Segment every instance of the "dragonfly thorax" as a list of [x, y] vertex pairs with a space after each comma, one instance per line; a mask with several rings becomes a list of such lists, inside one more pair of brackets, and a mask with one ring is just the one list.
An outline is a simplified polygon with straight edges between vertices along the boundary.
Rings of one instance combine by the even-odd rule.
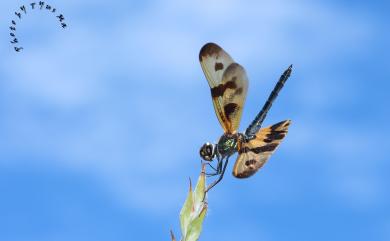
[[217, 150], [220, 156], [224, 157], [225, 156], [229, 156], [234, 154], [237, 150], [238, 145], [243, 136], [243, 135], [239, 133], [235, 134], [224, 133], [226, 134], [222, 135], [218, 142], [217, 146]]
[[238, 149], [239, 144], [241, 143], [244, 137], [244, 135], [240, 133], [233, 134], [225, 133], [225, 134], [221, 136], [217, 144], [214, 144], [207, 142], [201, 147], [199, 152], [202, 159], [206, 161], [211, 161], [213, 160], [215, 156], [221, 157], [225, 157], [233, 155]]

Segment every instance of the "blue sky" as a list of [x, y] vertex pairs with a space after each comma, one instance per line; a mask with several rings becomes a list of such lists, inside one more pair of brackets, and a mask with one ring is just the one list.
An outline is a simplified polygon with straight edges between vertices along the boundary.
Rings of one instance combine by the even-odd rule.
[[14, 241], [71, 240], [82, 241], [169, 240], [169, 230], [180, 233], [178, 215], [186, 194], [189, 177], [196, 180], [200, 167], [199, 148], [205, 141], [216, 141], [223, 132], [213, 111], [209, 89], [198, 62], [198, 53], [203, 44], [211, 41], [219, 44], [239, 63], [245, 67], [250, 81], [248, 95], [241, 123], [242, 131], [257, 114], [281, 73], [290, 63], [294, 64], [293, 73], [264, 122], [268, 125], [286, 119], [293, 120], [288, 136], [263, 169], [248, 180], [238, 180], [231, 176], [231, 164], [223, 181], [209, 195], [209, 210], [201, 240], [257, 240], [268, 241], [291, 240], [390, 240], [389, 145], [389, 89], [390, 83], [388, 14], [389, 4], [385, 1], [271, 1], [125, 1], [50, 1], [65, 17], [68, 28], [63, 30], [53, 14], [36, 10], [27, 14], [18, 24], [17, 35], [24, 49], [21, 53], [16, 53], [9, 42], [9, 24], [19, 6], [33, 2], [5, 0], [0, 8], [1, 38], [0, 50], [3, 60], [0, 65], [0, 240]]

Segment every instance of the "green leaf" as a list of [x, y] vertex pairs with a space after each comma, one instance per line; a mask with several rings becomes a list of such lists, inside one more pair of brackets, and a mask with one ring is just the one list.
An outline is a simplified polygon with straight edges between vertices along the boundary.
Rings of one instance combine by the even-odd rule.
[[185, 237], [185, 241], [197, 241], [199, 237], [202, 230], [202, 227], [203, 221], [206, 215], [207, 209], [207, 204], [202, 210], [199, 216], [192, 221], [187, 233]]
[[180, 221], [182, 234], [183, 236], [186, 234], [187, 230], [187, 228], [191, 220], [190, 219], [193, 206], [193, 195], [192, 190], [191, 179], [190, 182], [189, 191], [185, 202], [180, 212]]
[[[205, 194], [206, 186], [205, 169], [205, 165], [202, 166], [202, 171], [199, 177], [194, 192], [192, 189], [191, 180], [188, 194], [183, 206], [180, 212], [180, 222], [182, 234], [183, 238], [180, 240], [187, 241], [195, 241], [199, 238], [202, 228], [203, 221], [206, 215], [207, 211], [207, 204], [205, 200], [206, 198]], [[173, 234], [171, 231], [171, 239], [174, 240]]]
[[[205, 179], [205, 170], [203, 165], [201, 175], [199, 176], [197, 184], [194, 191], [194, 204], [197, 205], [197, 204], [200, 206], [204, 204], [205, 198], [205, 192], [206, 188]], [[200, 207], [195, 207], [195, 210], [198, 210], [200, 213]]]

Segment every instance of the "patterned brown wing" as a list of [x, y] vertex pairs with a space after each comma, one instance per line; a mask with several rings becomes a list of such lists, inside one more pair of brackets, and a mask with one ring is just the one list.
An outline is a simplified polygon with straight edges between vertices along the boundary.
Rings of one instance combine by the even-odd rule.
[[276, 149], [288, 132], [288, 128], [291, 122], [290, 120], [286, 120], [270, 126], [260, 129], [256, 134], [255, 138], [241, 144], [241, 146], [238, 152], [239, 154], [233, 169], [233, 175], [238, 178], [246, 178], [251, 176], [257, 172], [265, 163]]
[[[211, 91], [214, 108], [218, 119], [225, 132], [233, 133], [238, 127], [241, 115], [242, 107], [244, 103], [247, 89], [247, 80], [245, 72], [241, 66], [237, 67], [236, 64], [230, 67], [235, 61], [220, 47], [216, 44], [212, 43], [208, 43], [202, 47], [199, 56], [201, 66], [209, 84]], [[233, 74], [237, 77], [232, 82]], [[229, 68], [231, 69], [227, 72], [225, 71]]]
[[213, 98], [222, 98], [222, 108], [227, 120], [226, 125], [228, 133], [235, 133], [239, 126], [241, 118], [242, 112], [246, 97], [248, 86], [248, 80], [245, 71], [243, 67], [236, 63], [232, 63], [225, 71], [223, 76], [222, 83], [219, 88], [212, 90], [212, 94]]

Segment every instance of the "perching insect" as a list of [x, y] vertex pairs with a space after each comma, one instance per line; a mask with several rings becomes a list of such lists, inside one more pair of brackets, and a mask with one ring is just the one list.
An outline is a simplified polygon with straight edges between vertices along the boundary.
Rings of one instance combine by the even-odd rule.
[[[207, 161], [209, 165], [215, 172], [208, 176], [220, 175], [212, 184], [207, 187], [206, 192], [222, 180], [230, 156], [237, 152], [238, 156], [233, 169], [233, 175], [238, 178], [246, 178], [251, 176], [257, 172], [266, 162], [286, 135], [291, 121], [289, 120], [282, 121], [269, 127], [261, 128], [261, 125], [279, 92], [291, 74], [292, 68], [292, 64], [287, 68], [281, 76], [262, 109], [243, 134], [237, 131], [239, 125], [248, 87], [248, 80], [244, 68], [237, 63], [220, 47], [214, 43], [208, 43], [200, 49], [199, 57], [200, 63], [209, 85], [216, 115], [224, 131], [217, 144], [205, 143], [200, 150], [200, 155], [204, 161]], [[210, 162], [217, 158], [217, 166], [213, 167]]]

